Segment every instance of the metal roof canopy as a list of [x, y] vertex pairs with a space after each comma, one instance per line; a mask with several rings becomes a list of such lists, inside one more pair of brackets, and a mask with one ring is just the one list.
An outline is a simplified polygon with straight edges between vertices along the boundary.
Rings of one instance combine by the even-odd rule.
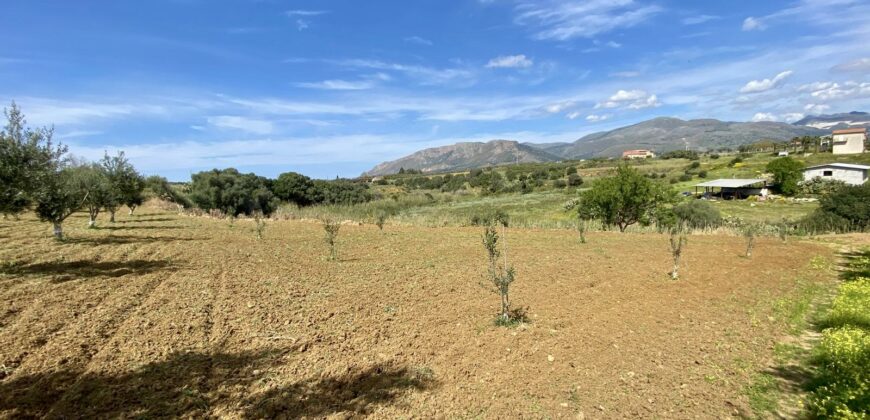
[[766, 179], [719, 179], [710, 181], [695, 185], [698, 187], [709, 187], [732, 188], [737, 188], [749, 186], [755, 184], [762, 183], [766, 183]]
[[804, 168], [804, 170], [814, 169], [826, 167], [834, 167], [852, 169], [866, 170], [870, 169], [870, 166], [864, 165], [855, 164], [839, 163], [827, 163], [829, 164], [824, 164], [812, 166]]

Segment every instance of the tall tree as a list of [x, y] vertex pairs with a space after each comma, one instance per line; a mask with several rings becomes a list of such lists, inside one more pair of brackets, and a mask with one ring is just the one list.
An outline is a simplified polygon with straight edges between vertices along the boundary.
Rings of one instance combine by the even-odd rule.
[[118, 205], [118, 198], [113, 190], [109, 179], [102, 166], [95, 164], [88, 164], [73, 168], [73, 175], [77, 183], [74, 187], [80, 188], [86, 193], [82, 201], [89, 214], [88, 227], [93, 229], [96, 225], [96, 219], [99, 213], [103, 209], [117, 209]]
[[584, 219], [600, 219], [604, 224], [617, 227], [623, 233], [628, 226], [638, 223], [648, 224], [659, 206], [674, 201], [675, 197], [673, 190], [663, 185], [650, 180], [628, 165], [622, 164], [617, 169], [617, 174], [613, 177], [605, 178], [595, 183], [592, 188], [581, 195], [580, 204], [578, 208], [579, 216]]
[[115, 214], [119, 205], [126, 205], [130, 210], [131, 215], [136, 207], [142, 204], [143, 200], [143, 192], [145, 185], [144, 179], [135, 169], [125, 156], [124, 152], [120, 151], [116, 156], [109, 156], [107, 152], [99, 163], [107, 177], [111, 191], [112, 199], [107, 202], [106, 206], [106, 210], [110, 215], [110, 222], [115, 223]]
[[54, 235], [58, 240], [63, 239], [62, 223], [71, 215], [83, 207], [88, 195], [87, 184], [81, 167], [74, 167], [66, 166], [63, 162], [57, 161], [53, 165], [52, 170], [48, 172], [41, 178], [39, 187], [34, 191], [33, 196], [36, 205], [35, 211], [40, 220], [52, 223]]
[[30, 129], [26, 125], [25, 117], [18, 106], [13, 101], [10, 108], [3, 110], [8, 122], [0, 134], [0, 213], [7, 215], [20, 213], [32, 203], [35, 190], [42, 185], [45, 178], [53, 174], [66, 151], [65, 147], [52, 141], [53, 129], [49, 128]]
[[782, 157], [769, 162], [766, 168], [767, 171], [773, 174], [773, 181], [775, 186], [783, 195], [792, 196], [798, 192], [798, 184], [803, 177], [802, 172], [804, 165], [800, 162], [790, 157]]

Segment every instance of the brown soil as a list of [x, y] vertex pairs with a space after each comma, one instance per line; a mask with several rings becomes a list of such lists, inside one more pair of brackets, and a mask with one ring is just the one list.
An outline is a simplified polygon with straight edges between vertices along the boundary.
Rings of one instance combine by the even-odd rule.
[[186, 417], [271, 418], [376, 416], [381, 417], [463, 417], [708, 418], [749, 413], [742, 389], [767, 361], [782, 326], [771, 314], [772, 301], [793, 291], [797, 277], [829, 281], [828, 276], [807, 266], [815, 254], [832, 260], [830, 248], [796, 241], [758, 240], [752, 259], [740, 257], [745, 247], [741, 237], [691, 236], [684, 252], [680, 281], [669, 281], [671, 262], [666, 236], [650, 234], [589, 233], [587, 244], [580, 244], [574, 231], [509, 230], [509, 254], [518, 276], [511, 293], [514, 304], [528, 309], [529, 323], [511, 329], [492, 325], [499, 298], [481, 287], [486, 262], [478, 228], [422, 228], [387, 226], [383, 234], [373, 226], [341, 226], [338, 262], [327, 261], [321, 225], [310, 222], [269, 222], [263, 241], [256, 241], [252, 221], [240, 220], [231, 227], [227, 221], [186, 217], [147, 208], [94, 231], [85, 229], [86, 219], [77, 215], [66, 222], [68, 241], [55, 244], [49, 226], [28, 218], [0, 223], [0, 418]]

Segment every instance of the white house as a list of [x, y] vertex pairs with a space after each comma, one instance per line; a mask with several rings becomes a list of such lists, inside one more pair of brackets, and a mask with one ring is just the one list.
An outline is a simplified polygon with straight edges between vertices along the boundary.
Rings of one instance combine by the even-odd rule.
[[805, 181], [818, 177], [824, 179], [832, 179], [842, 181], [850, 185], [860, 185], [867, 181], [870, 170], [870, 166], [853, 164], [839, 163], [829, 163], [805, 168], [803, 172], [803, 177]]
[[850, 129], [834, 130], [832, 134], [833, 149], [832, 150], [833, 154], [852, 154], [863, 153], [865, 142], [867, 138], [867, 128], [848, 128]]

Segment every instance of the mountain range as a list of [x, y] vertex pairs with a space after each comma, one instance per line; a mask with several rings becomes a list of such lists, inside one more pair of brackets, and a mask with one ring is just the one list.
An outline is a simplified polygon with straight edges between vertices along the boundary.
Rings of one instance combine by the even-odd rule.
[[395, 173], [402, 169], [416, 169], [425, 172], [445, 172], [514, 163], [543, 162], [600, 157], [619, 157], [625, 149], [648, 149], [659, 153], [678, 149], [709, 150], [725, 147], [732, 148], [761, 140], [786, 140], [800, 136], [814, 136], [830, 134], [832, 129], [860, 126], [870, 126], [870, 115], [863, 112], [812, 116], [791, 124], [779, 122], [732, 122], [709, 119], [684, 120], [670, 117], [660, 117], [608, 131], [593, 133], [571, 142], [549, 143], [518, 142], [511, 140], [495, 140], [487, 142], [462, 142], [451, 145], [425, 149], [399, 159], [382, 163], [362, 175], [375, 176]]

